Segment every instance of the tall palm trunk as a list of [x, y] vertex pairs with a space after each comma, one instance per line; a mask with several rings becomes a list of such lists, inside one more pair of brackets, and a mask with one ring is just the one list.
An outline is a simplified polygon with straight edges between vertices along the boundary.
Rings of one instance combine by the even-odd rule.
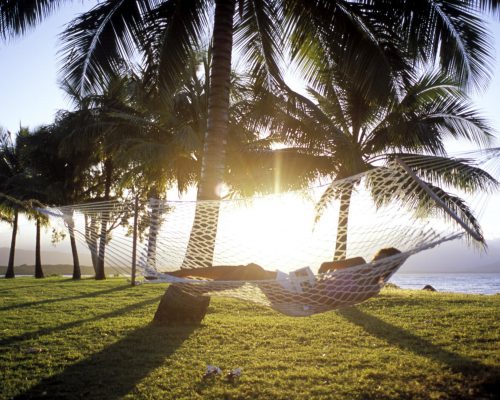
[[40, 220], [37, 216], [36, 221], [36, 236], [35, 257], [35, 278], [44, 278], [44, 274], [42, 269], [41, 258], [40, 238], [41, 234], [41, 227]]
[[[226, 148], [228, 133], [231, 62], [233, 41], [233, 19], [235, 8], [235, 0], [215, 0], [215, 9], [213, 43], [213, 55], [210, 76], [210, 86], [207, 128], [204, 145], [201, 173], [197, 196], [198, 200], [219, 200], [220, 197], [218, 191], [223, 180], [225, 166]], [[196, 266], [202, 267], [212, 265], [217, 231], [218, 209], [212, 211], [211, 219], [207, 221], [203, 215], [206, 211], [202, 206], [197, 205], [193, 224], [183, 267]]]
[[157, 241], [158, 231], [159, 227], [160, 211], [160, 204], [153, 204], [151, 211], [150, 224], [148, 236], [147, 251], [147, 265], [152, 268], [156, 267]]
[[[98, 280], [102, 280], [106, 278], [104, 268], [105, 261], [105, 257], [107, 234], [107, 226], [109, 218], [109, 211], [105, 211], [107, 212], [103, 212], [101, 219], [101, 224], [99, 238], [99, 250], [97, 264], [97, 269], [95, 279]], [[113, 164], [111, 159], [107, 158], [104, 163], [105, 183], [105, 189], [104, 200], [106, 201], [110, 199], [111, 184]]]
[[153, 188], [150, 193], [151, 200], [150, 201], [151, 211], [149, 224], [149, 228], [147, 248], [147, 264], [149, 267], [156, 268], [156, 261], [157, 239], [161, 215], [161, 211], [163, 207], [162, 200], [158, 200], [158, 194], [157, 190]]
[[351, 201], [351, 197], [353, 189], [353, 185], [349, 184], [343, 191], [340, 198], [340, 203], [337, 228], [337, 233], [335, 251], [333, 260], [337, 261], [346, 259], [347, 255], [348, 226], [350, 205]]
[[81, 271], [77, 247], [74, 227], [75, 227], [73, 215], [73, 210], [71, 210], [67, 218], [67, 222], [68, 230], [70, 238], [70, 244], [72, 253], [73, 263], [73, 271], [72, 280], [81, 280]]
[[16, 244], [16, 240], [18, 225], [18, 210], [15, 210], [14, 215], [13, 225], [10, 250], [7, 270], [5, 276], [5, 278], [13, 278], [15, 277], [14, 266], [15, 248]]
[[91, 216], [85, 215], [85, 240], [91, 254], [91, 258], [92, 264], [95, 274], [97, 274], [98, 262], [98, 255], [97, 251], [98, 247], [97, 239], [98, 235], [97, 230], [97, 221], [95, 216], [89, 215]]

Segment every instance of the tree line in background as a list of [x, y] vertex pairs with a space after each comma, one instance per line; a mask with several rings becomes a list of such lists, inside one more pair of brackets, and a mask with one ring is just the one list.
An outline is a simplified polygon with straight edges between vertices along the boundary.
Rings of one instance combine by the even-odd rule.
[[[197, 184], [199, 200], [220, 199], [218, 188], [223, 182], [234, 197], [273, 192], [278, 174], [282, 191], [305, 187], [321, 177], [338, 179], [358, 174], [397, 157], [419, 156], [418, 175], [439, 193], [440, 198], [481, 234], [480, 226], [465, 202], [443, 189], [451, 186], [468, 192], [495, 189], [497, 181], [470, 161], [447, 156], [443, 141], [451, 136], [487, 147], [495, 133], [472, 103], [467, 93], [486, 86], [493, 61], [490, 32], [485, 28], [486, 11], [498, 12], [498, 1], [422, 0], [376, 1], [220, 0], [102, 1], [71, 22], [62, 34], [62, 86], [72, 101], [72, 110], [59, 112], [53, 123], [33, 129], [21, 128], [18, 133], [1, 132], [0, 165], [0, 217], [13, 227], [7, 277], [14, 277], [14, 252], [19, 212], [25, 213], [36, 221], [37, 237], [47, 217], [35, 210], [38, 203], [64, 205], [136, 197], [144, 207], [149, 197], [164, 199], [168, 188], [177, 188], [180, 193]], [[0, 0], [0, 36], [7, 38], [24, 33], [57, 8], [51, 1], [15, 2]], [[110, 218], [91, 218], [85, 221], [87, 244], [92, 255], [96, 279], [104, 279], [105, 235], [124, 219], [123, 214], [110, 223]], [[341, 199], [337, 242], [332, 258], [344, 258], [351, 190], [338, 193], [326, 189], [324, 199]], [[213, 251], [217, 226], [202, 227], [196, 214], [189, 243], [208, 237], [206, 246]], [[297, 93], [288, 86], [284, 77], [291, 65], [306, 87], [306, 93]], [[68, 227], [73, 253], [75, 280], [80, 278], [77, 249], [70, 215]], [[404, 193], [403, 202], [419, 209], [431, 207], [416, 193]], [[188, 245], [186, 256], [194, 259], [201, 267], [213, 261], [193, 253]], [[142, 230], [147, 228], [148, 219], [144, 217]], [[234, 68], [233, 55], [237, 57], [238, 67]], [[36, 276], [44, 276], [40, 266]]]

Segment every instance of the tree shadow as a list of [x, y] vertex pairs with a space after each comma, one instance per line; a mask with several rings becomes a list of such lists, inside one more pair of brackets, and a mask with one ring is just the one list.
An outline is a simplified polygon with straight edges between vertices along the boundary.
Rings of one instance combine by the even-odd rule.
[[199, 326], [165, 327], [150, 324], [150, 325], [136, 329], [127, 336], [85, 359], [68, 367], [56, 375], [46, 378], [25, 392], [15, 397], [16, 400], [41, 398], [52, 399], [80, 399], [84, 398], [113, 400], [121, 398], [134, 389], [138, 382], [163, 363], [166, 357], [174, 353], [182, 344]]
[[410, 351], [416, 355], [425, 357], [446, 365], [455, 373], [460, 373], [469, 381], [476, 391], [473, 398], [479, 397], [489, 399], [497, 398], [499, 392], [500, 394], [500, 368], [488, 366], [470, 358], [450, 351], [436, 345], [427, 340], [412, 334], [405, 330], [383, 321], [376, 317], [353, 307], [337, 311], [338, 313], [351, 322], [359, 326], [372, 335], [384, 340], [388, 343], [401, 349], [406, 351]]
[[[3, 285], [0, 289], [0, 293], [3, 292], [7, 292], [20, 289], [34, 288], [38, 288], [41, 286], [39, 285], [26, 285], [24, 286], [10, 286], [4, 287]], [[5, 278], [1, 277], [0, 277], [0, 282]]]
[[103, 319], [116, 317], [127, 314], [138, 308], [159, 302], [160, 296], [150, 299], [148, 299], [141, 302], [131, 304], [125, 307], [106, 313], [100, 314], [84, 319], [79, 319], [59, 325], [54, 327], [42, 328], [35, 331], [26, 332], [22, 334], [10, 336], [0, 339], [0, 345], [12, 345], [16, 343], [39, 337], [43, 335], [48, 335], [56, 333], [82, 325], [89, 322], [98, 321]]
[[[0, 311], [12, 310], [16, 309], [29, 308], [35, 306], [43, 305], [60, 302], [64, 302], [81, 299], [104, 295], [131, 288], [130, 284], [122, 285], [108, 289], [90, 292], [86, 292], [82, 294], [66, 297], [58, 297], [58, 298], [35, 301], [23, 303], [0, 307]], [[18, 289], [16, 286], [14, 289]]]

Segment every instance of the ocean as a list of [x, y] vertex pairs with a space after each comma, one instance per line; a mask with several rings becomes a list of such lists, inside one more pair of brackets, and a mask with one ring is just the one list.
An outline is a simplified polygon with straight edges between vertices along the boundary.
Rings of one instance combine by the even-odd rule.
[[389, 281], [404, 289], [421, 289], [428, 284], [435, 288], [438, 292], [464, 293], [473, 294], [484, 294], [488, 295], [500, 293], [500, 273], [410, 273], [396, 273]]

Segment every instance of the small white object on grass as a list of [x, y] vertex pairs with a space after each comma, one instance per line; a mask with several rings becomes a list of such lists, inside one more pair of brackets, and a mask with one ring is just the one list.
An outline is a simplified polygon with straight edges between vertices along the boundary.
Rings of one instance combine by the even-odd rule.
[[217, 366], [213, 365], [207, 365], [206, 371], [204, 375], [203, 374], [203, 378], [206, 378], [222, 374], [222, 370]]
[[237, 368], [230, 370], [226, 377], [229, 381], [233, 381], [241, 376], [242, 372], [242, 368]]

